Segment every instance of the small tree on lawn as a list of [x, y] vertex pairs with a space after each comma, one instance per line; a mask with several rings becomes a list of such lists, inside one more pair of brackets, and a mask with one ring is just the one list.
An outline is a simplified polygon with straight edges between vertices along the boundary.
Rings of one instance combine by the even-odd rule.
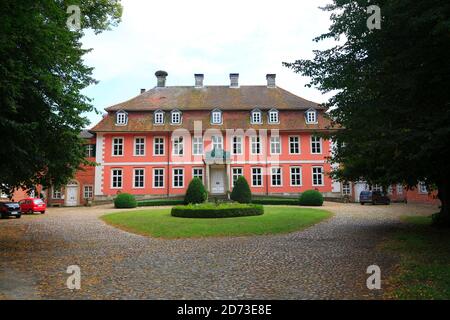
[[235, 183], [234, 187], [230, 196], [233, 201], [236, 201], [240, 203], [250, 203], [252, 197], [251, 193], [250, 188], [246, 180], [243, 176], [239, 176]]
[[194, 177], [190, 183], [186, 192], [185, 198], [184, 200], [185, 204], [189, 204], [190, 203], [194, 204], [201, 203], [205, 202], [207, 198], [207, 194], [204, 186], [202, 182], [198, 177]]

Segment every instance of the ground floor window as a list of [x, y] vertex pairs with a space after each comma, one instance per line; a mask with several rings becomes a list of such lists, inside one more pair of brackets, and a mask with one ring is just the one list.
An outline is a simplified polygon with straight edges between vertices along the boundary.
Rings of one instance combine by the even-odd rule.
[[258, 187], [256, 186], [262, 186], [262, 168], [252, 168], [252, 186]]
[[428, 190], [426, 184], [424, 182], [420, 182], [419, 185], [419, 192], [422, 193], [428, 193]]
[[123, 178], [123, 173], [122, 169], [113, 169], [112, 172], [112, 188], [122, 188]]
[[378, 191], [382, 192], [383, 190], [382, 186], [381, 186], [377, 184], [376, 184], [372, 186], [372, 191]]
[[291, 186], [300, 186], [302, 185], [301, 168], [302, 167], [291, 167], [290, 170], [290, 174]]
[[153, 187], [156, 188], [163, 188], [164, 186], [164, 169], [160, 168], [158, 168], [153, 170]]
[[403, 185], [401, 184], [397, 184], [396, 188], [397, 190], [397, 194], [403, 194]]
[[312, 181], [314, 186], [319, 186], [323, 185], [323, 168], [321, 167], [313, 167], [312, 170], [312, 175], [313, 181]]
[[55, 199], [60, 199], [62, 198], [62, 194], [61, 189], [57, 189], [53, 188], [52, 194], [52, 198]]
[[204, 181], [203, 168], [193, 168], [193, 178], [197, 177], [198, 178], [203, 182]]
[[91, 185], [86, 185], [84, 186], [84, 190], [83, 194], [85, 199], [89, 199], [93, 198], [93, 186]]
[[281, 186], [282, 184], [282, 169], [280, 168], [271, 168], [271, 185], [274, 186]]
[[133, 181], [134, 188], [144, 188], [145, 173], [144, 169], [134, 169], [134, 179], [133, 177], [134, 183]]
[[180, 168], [176, 169], [173, 169], [173, 187], [178, 188], [182, 188], [184, 185], [184, 169]]
[[351, 195], [351, 186], [349, 182], [344, 182], [342, 185], [342, 194], [345, 195]]
[[243, 176], [243, 169], [241, 168], [232, 168], [232, 187], [234, 187], [235, 183], [237, 180], [239, 176]]

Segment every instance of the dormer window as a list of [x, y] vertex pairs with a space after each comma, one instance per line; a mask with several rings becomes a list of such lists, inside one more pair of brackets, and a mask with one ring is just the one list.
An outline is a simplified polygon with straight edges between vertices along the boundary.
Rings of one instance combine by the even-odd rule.
[[178, 110], [173, 110], [171, 113], [171, 123], [174, 124], [181, 124], [182, 120], [181, 112]]
[[162, 110], [158, 110], [154, 112], [154, 124], [164, 124], [164, 112]]
[[279, 114], [278, 110], [272, 109], [268, 112], [268, 117], [269, 123], [273, 124], [278, 123], [279, 123]]
[[317, 111], [313, 109], [308, 109], [310, 110], [307, 110], [305, 115], [306, 121], [306, 123], [313, 124], [317, 123]]
[[256, 109], [251, 112], [251, 123], [254, 124], [261, 124], [262, 122], [262, 112], [258, 109]]
[[211, 123], [214, 124], [222, 124], [222, 111], [218, 110], [219, 109], [214, 109], [211, 114]]
[[116, 114], [116, 125], [126, 125], [128, 120], [128, 114], [124, 111], [118, 111]]

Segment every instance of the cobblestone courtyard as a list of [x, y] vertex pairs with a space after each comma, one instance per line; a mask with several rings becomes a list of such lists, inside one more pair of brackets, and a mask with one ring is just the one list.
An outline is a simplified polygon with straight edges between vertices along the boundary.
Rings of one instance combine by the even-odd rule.
[[[25, 215], [20, 219], [0, 220], [0, 299], [217, 299], [360, 299], [381, 298], [384, 290], [371, 291], [366, 288], [366, 268], [370, 265], [380, 265], [383, 279], [387, 279], [398, 258], [376, 249], [389, 232], [400, 226], [399, 215], [431, 214], [437, 211], [435, 207], [398, 204], [379, 206], [352, 204], [326, 203], [324, 209], [336, 213], [334, 217], [303, 231], [284, 235], [178, 240], [154, 239], [132, 234], [108, 226], [97, 217], [115, 210], [110, 205], [92, 208], [51, 208], [46, 215]], [[67, 275], [66, 270], [69, 265], [78, 265], [81, 269], [81, 290], [70, 291], [66, 286]]]

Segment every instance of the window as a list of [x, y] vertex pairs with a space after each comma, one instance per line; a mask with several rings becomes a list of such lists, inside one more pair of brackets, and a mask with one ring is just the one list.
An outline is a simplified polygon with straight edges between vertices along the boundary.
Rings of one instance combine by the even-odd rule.
[[290, 136], [289, 139], [289, 153], [292, 154], [300, 154], [300, 137], [298, 136]]
[[203, 153], [203, 138], [201, 137], [193, 137], [193, 155], [202, 155]]
[[262, 168], [252, 168], [252, 186], [259, 187], [257, 186], [262, 186]]
[[242, 136], [234, 136], [233, 139], [233, 146], [232, 150], [233, 154], [237, 155], [241, 155], [242, 153]]
[[154, 140], [154, 155], [164, 155], [164, 138], [162, 137], [155, 137]]
[[261, 124], [262, 122], [262, 114], [260, 110], [255, 110], [251, 112], [251, 123], [254, 124]]
[[301, 186], [302, 184], [301, 167], [291, 167], [290, 170], [290, 172], [291, 186]]
[[319, 137], [315, 136], [311, 136], [311, 153], [314, 154], [321, 154], [322, 152], [322, 139]]
[[141, 137], [137, 137], [136, 139], [135, 137], [134, 150], [134, 155], [137, 156], [144, 156], [145, 154], [145, 138]]
[[211, 123], [216, 124], [221, 124], [222, 122], [222, 112], [219, 110], [214, 110], [211, 115]]
[[279, 112], [276, 110], [270, 110], [268, 114], [269, 123], [279, 123]]
[[144, 188], [145, 173], [144, 169], [134, 169], [133, 181], [134, 188]]
[[271, 186], [275, 186], [274, 187], [278, 186], [282, 186], [282, 169], [278, 167], [279, 168], [271, 168]]
[[84, 146], [85, 150], [85, 157], [95, 157], [95, 144], [88, 144]]
[[423, 182], [419, 182], [419, 193], [428, 193], [428, 190], [426, 184]]
[[377, 184], [376, 184], [372, 186], [372, 191], [381, 191], [379, 192], [383, 191], [383, 190], [382, 186], [381, 186]]
[[112, 170], [111, 181], [112, 181], [111, 186], [113, 188], [122, 188], [123, 175], [121, 174], [123, 173], [122, 169], [114, 169]]
[[271, 154], [281, 154], [281, 137], [279, 136], [271, 136], [270, 141], [270, 150]]
[[387, 192], [390, 196], [391, 195], [393, 194], [393, 190], [392, 186], [389, 186], [387, 190]]
[[306, 112], [306, 123], [317, 123], [317, 112], [314, 110], [310, 110]]
[[203, 182], [204, 181], [203, 178], [203, 168], [193, 168], [193, 178], [197, 177], [198, 178]]
[[184, 150], [183, 144], [184, 146], [183, 137], [175, 137], [173, 141], [173, 154], [176, 155], [183, 155], [184, 151], [183, 148]]
[[223, 148], [223, 143], [222, 136], [213, 136], [211, 137], [212, 145], [212, 150], [216, 149], [217, 150], [222, 150]]
[[314, 186], [322, 186], [323, 184], [323, 168], [321, 167], [313, 167], [312, 170], [312, 182]]
[[93, 186], [91, 185], [86, 185], [84, 186], [83, 195], [85, 199], [89, 199], [93, 198]]
[[397, 190], [397, 194], [403, 194], [403, 185], [401, 184], [397, 184], [396, 188]]
[[61, 189], [57, 189], [53, 188], [52, 197], [54, 199], [60, 199], [62, 198], [62, 194]]
[[181, 124], [182, 120], [181, 122], [181, 112], [179, 111], [172, 111], [171, 114], [171, 123], [174, 124]]
[[258, 136], [251, 136], [251, 153], [255, 155], [261, 153], [261, 148], [260, 137]]
[[179, 168], [177, 169], [173, 169], [173, 187], [176, 188], [182, 188], [184, 185], [184, 169]]
[[126, 125], [127, 123], [128, 118], [127, 113], [123, 111], [118, 111], [116, 115], [116, 125]]
[[156, 188], [163, 188], [164, 186], [164, 169], [160, 168], [157, 168], [153, 169], [153, 187]]
[[342, 184], [342, 194], [345, 195], [351, 195], [351, 186], [349, 182], [345, 182], [343, 183]]
[[164, 112], [162, 111], [155, 111], [154, 116], [154, 123], [157, 124], [164, 124]]
[[232, 187], [234, 187], [236, 180], [237, 182], [238, 177], [243, 176], [243, 169], [241, 168], [232, 168]]
[[113, 156], [122, 156], [123, 154], [123, 138], [113, 138]]

